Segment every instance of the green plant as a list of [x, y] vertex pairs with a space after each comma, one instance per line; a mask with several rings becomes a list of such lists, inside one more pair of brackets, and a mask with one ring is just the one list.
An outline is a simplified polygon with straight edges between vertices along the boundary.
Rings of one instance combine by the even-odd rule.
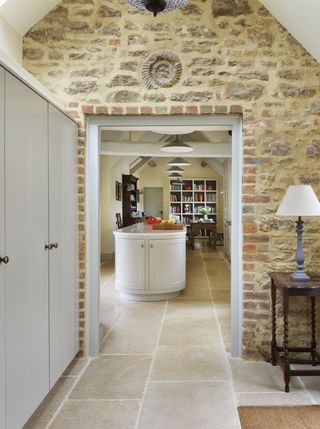
[[204, 215], [208, 215], [209, 212], [207, 208], [203, 207], [199, 210], [200, 214]]

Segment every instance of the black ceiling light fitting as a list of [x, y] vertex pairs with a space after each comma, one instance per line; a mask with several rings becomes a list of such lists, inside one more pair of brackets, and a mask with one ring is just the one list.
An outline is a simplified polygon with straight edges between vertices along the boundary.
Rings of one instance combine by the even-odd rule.
[[168, 12], [182, 7], [186, 4], [188, 0], [127, 0], [129, 4], [140, 10], [146, 10], [152, 12], [154, 16], [161, 12]]

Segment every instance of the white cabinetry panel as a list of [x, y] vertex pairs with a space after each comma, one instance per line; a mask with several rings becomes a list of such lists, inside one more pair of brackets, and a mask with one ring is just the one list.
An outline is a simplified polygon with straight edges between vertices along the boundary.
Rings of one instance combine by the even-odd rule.
[[54, 385], [61, 374], [77, 353], [79, 348], [78, 339], [78, 319], [76, 315], [76, 310], [78, 298], [77, 294], [78, 270], [78, 253], [77, 238], [78, 234], [77, 203], [77, 126], [68, 117], [49, 104], [49, 242], [58, 245], [50, 251], [49, 267], [50, 327], [50, 388]]
[[150, 290], [167, 291], [179, 289], [179, 286], [184, 287], [185, 283], [185, 250], [186, 248], [185, 241], [180, 239], [157, 239], [155, 240], [149, 240], [149, 260]]
[[127, 289], [132, 291], [137, 290], [145, 290], [145, 240], [141, 239], [116, 239], [116, 263], [115, 267], [116, 271], [116, 285], [118, 289]]
[[[0, 429], [5, 429], [5, 423], [6, 413], [5, 404], [6, 387], [5, 378], [5, 268], [7, 266], [2, 263], [0, 265]], [[0, 66], [0, 257], [4, 257], [6, 254], [5, 240], [4, 205], [4, 148], [4, 69]]]
[[7, 375], [7, 429], [17, 429], [21, 427], [45, 396], [49, 389], [48, 306], [48, 253], [44, 247], [48, 240], [48, 170], [47, 117], [48, 103], [6, 71], [5, 76], [5, 145], [5, 208], [6, 230], [6, 253], [11, 258], [6, 268], [6, 353]]

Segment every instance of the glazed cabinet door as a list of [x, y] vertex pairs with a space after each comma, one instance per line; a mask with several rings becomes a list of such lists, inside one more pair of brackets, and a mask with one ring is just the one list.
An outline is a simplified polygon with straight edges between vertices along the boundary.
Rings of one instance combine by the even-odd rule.
[[49, 390], [48, 281], [48, 252], [45, 248], [48, 238], [48, 105], [46, 101], [9, 73], [5, 71], [5, 220], [6, 252], [11, 261], [6, 266], [6, 373], [7, 429], [20, 429], [40, 403]]
[[116, 238], [116, 244], [115, 251], [117, 256], [115, 269], [116, 271], [116, 287], [128, 293], [146, 290], [145, 279], [145, 259], [146, 255], [145, 248], [145, 239], [126, 239]]
[[[5, 397], [6, 393], [5, 372], [5, 275], [6, 265], [4, 262], [0, 262], [0, 429], [4, 429], [5, 427], [6, 414]], [[4, 69], [0, 66], [0, 258], [4, 258], [6, 255], [5, 236], [4, 213], [4, 193], [5, 189], [4, 180]]]
[[49, 284], [50, 320], [49, 324], [50, 338], [50, 388], [52, 387], [79, 350], [77, 309], [78, 303], [78, 224], [77, 215], [78, 211], [77, 190], [77, 125], [70, 119], [54, 107], [49, 104], [49, 241], [53, 246], [50, 251], [49, 264]]
[[[159, 290], [159, 294], [167, 291], [183, 289], [185, 286], [185, 264], [186, 252], [185, 237], [181, 238], [173, 239], [165, 239], [149, 240], [149, 284], [150, 290], [155, 291]], [[166, 285], [165, 290], [163, 285]]]

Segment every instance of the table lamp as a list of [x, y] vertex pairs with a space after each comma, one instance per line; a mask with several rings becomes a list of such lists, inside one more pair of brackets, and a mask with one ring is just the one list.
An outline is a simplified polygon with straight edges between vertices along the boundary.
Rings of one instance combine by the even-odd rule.
[[293, 185], [288, 188], [284, 197], [280, 204], [276, 214], [280, 216], [298, 216], [298, 221], [296, 221], [297, 240], [296, 261], [296, 271], [290, 275], [291, 279], [299, 281], [307, 281], [311, 279], [304, 271], [304, 256], [302, 243], [303, 227], [304, 222], [302, 220], [302, 216], [320, 216], [320, 204], [318, 199], [310, 185]]

